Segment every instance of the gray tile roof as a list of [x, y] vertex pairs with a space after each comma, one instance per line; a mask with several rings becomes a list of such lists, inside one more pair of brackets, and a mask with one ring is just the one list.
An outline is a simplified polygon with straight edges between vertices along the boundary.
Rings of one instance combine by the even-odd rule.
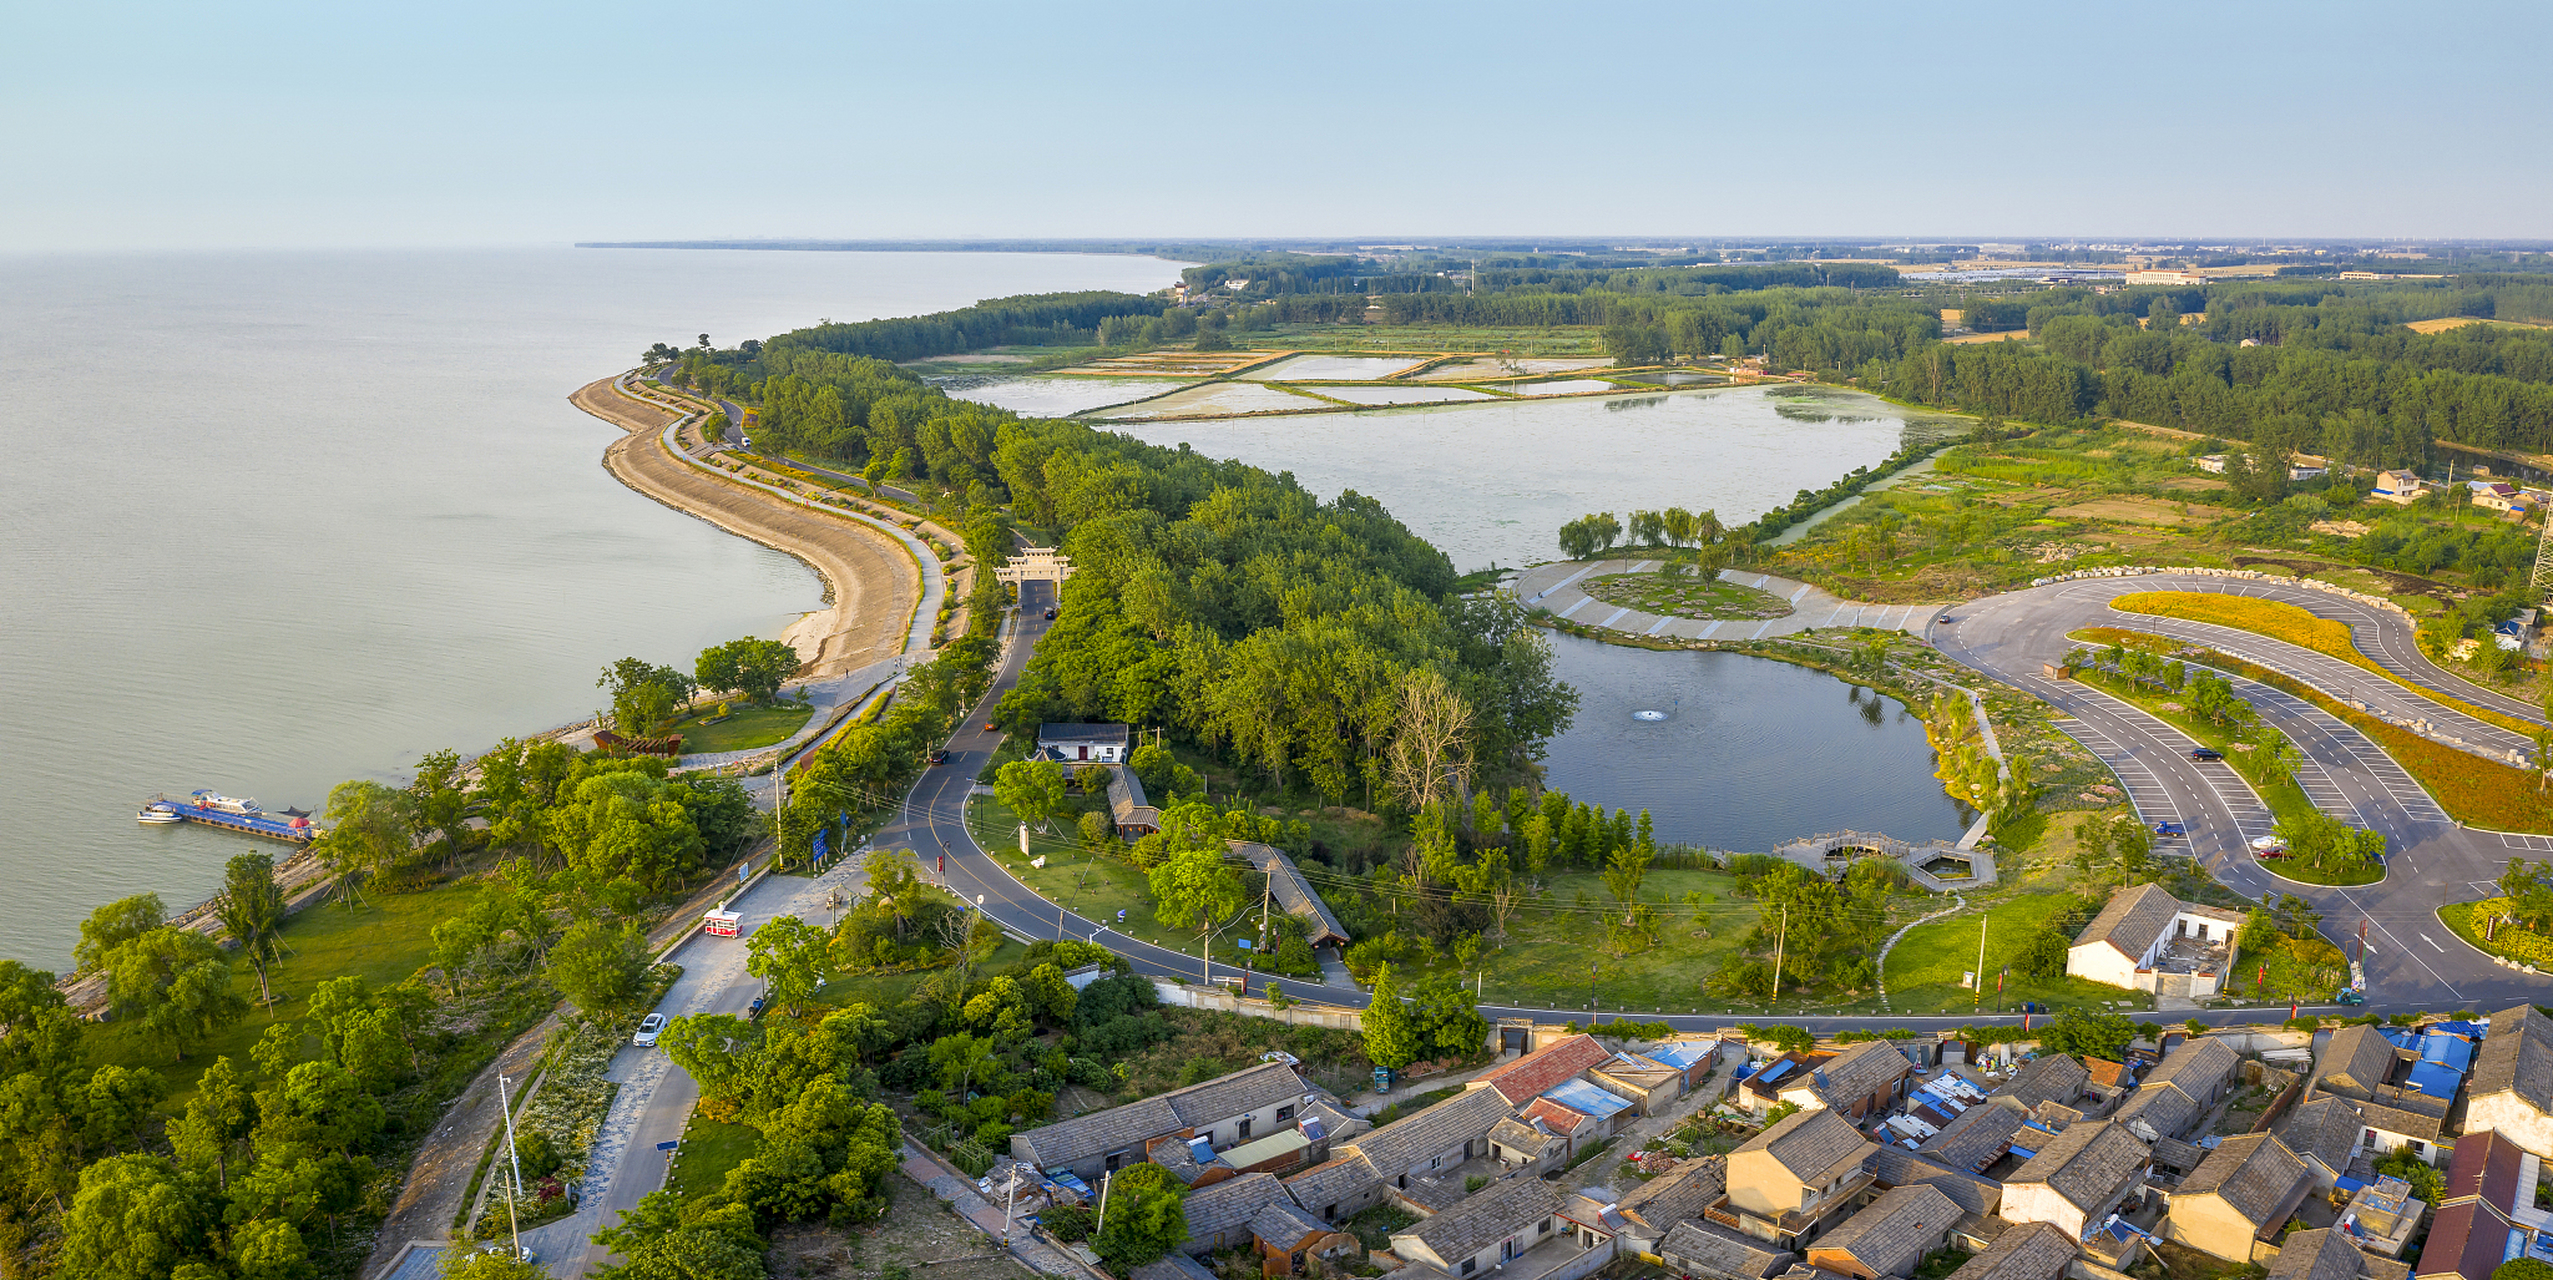
[[2553, 1022], [2531, 1005], [2521, 1005], [2492, 1014], [2489, 1034], [2481, 1043], [2467, 1087], [2468, 1098], [2475, 1099], [2494, 1093], [2511, 1093], [2540, 1111], [2553, 1114]]
[[2172, 894], [2150, 883], [2121, 889], [2115, 893], [2075, 941], [2076, 946], [2106, 941], [2132, 960], [2141, 959], [2182, 907]]
[[2045, 1222], [2030, 1222], [2005, 1231], [1982, 1252], [1973, 1256], [1950, 1275], [1949, 1280], [2053, 1280], [2064, 1273], [2076, 1255], [2075, 1244], [2061, 1228]]
[[2310, 1178], [2303, 1162], [2267, 1133], [2226, 1138], [2172, 1194], [2174, 1199], [2212, 1194], [2259, 1229], [2279, 1226], [2285, 1213], [2290, 1212]]
[[1446, 1210], [1392, 1235], [1394, 1239], [1414, 1238], [1446, 1262], [1455, 1263], [1559, 1210], [1564, 1198], [1561, 1192], [1545, 1179], [1530, 1176], [1505, 1179], [1472, 1195]]
[[1998, 1105], [1973, 1106], [1919, 1146], [1923, 1154], [1952, 1168], [1972, 1172], [1986, 1167], [2002, 1155], [2023, 1125], [2024, 1116], [2015, 1108]]
[[1234, 840], [1227, 843], [1268, 877], [1271, 892], [1280, 907], [1306, 922], [1311, 945], [1319, 946], [1327, 942], [1345, 943], [1351, 939], [1318, 893], [1284, 852], [1264, 843]]
[[2156, 1165], [2182, 1174], [2194, 1169], [2205, 1157], [2205, 1151], [2191, 1144], [2175, 1138], [2161, 1138], [2153, 1144], [2152, 1150]]
[[1189, 1193], [1184, 1204], [1192, 1242], [1204, 1241], [1248, 1224], [1265, 1206], [1289, 1200], [1286, 1188], [1273, 1174], [1247, 1173]]
[[1130, 726], [1120, 723], [1047, 722], [1040, 725], [1037, 738], [1041, 745], [1059, 743], [1125, 746], [1130, 740]]
[[1416, 1168], [1422, 1168], [1427, 1159], [1474, 1139], [1485, 1137], [1498, 1121], [1514, 1114], [1495, 1089], [1472, 1089], [1364, 1134], [1353, 1145], [1386, 1181]]
[[1954, 1169], [1894, 1145], [1883, 1145], [1871, 1154], [1864, 1167], [1883, 1188], [1919, 1184], [1930, 1185], [1943, 1192], [1966, 1212], [1984, 1217], [1991, 1216], [1999, 1205], [2002, 1189], [2001, 1184], [1966, 1171]]
[[2006, 1180], [2007, 1184], [2044, 1183], [2077, 1208], [2089, 1212], [2108, 1208], [2108, 1197], [2146, 1165], [2151, 1157], [2147, 1144], [2115, 1121], [2099, 1121], [2075, 1125], [2047, 1140], [2034, 1156]]
[[2333, 1034], [2316, 1064], [2311, 1090], [2364, 1099], [2374, 1097], [2375, 1091], [2386, 1084], [2401, 1055], [2374, 1025], [2362, 1024], [2343, 1027]]
[[2357, 1104], [2358, 1117], [2368, 1127], [2433, 1143], [2441, 1136], [2444, 1126], [2444, 1114], [2430, 1114], [2425, 1110], [2414, 1110], [2407, 1106], [2387, 1105], [2392, 1102], [2409, 1100], [2395, 1097], [2382, 1102], [2371, 1101]]
[[1381, 1182], [1381, 1176], [1362, 1155], [1350, 1148], [1329, 1161], [1284, 1179], [1286, 1187], [1299, 1203], [1316, 1214], [1322, 1213], [1328, 1206], [1355, 1200]]
[[1184, 1253], [1174, 1250], [1159, 1260], [1133, 1268], [1129, 1280], [1218, 1280], [1214, 1273]]
[[2112, 1118], [2123, 1125], [2140, 1119], [2149, 1125], [2158, 1139], [2179, 1137], [2203, 1115], [2205, 1108], [2177, 1087], [2146, 1086], [2133, 1092]]
[[1330, 1227], [1298, 1208], [1292, 1200], [1281, 1196], [1261, 1209], [1249, 1222], [1252, 1235], [1275, 1248], [1290, 1251], [1311, 1235], [1328, 1233]]
[[1189, 1129], [1201, 1129], [1248, 1112], [1298, 1099], [1305, 1090], [1300, 1077], [1284, 1063], [1268, 1063], [1130, 1104], [1042, 1126], [1013, 1136], [1014, 1153], [1044, 1169], [1066, 1166], [1094, 1156], [1140, 1146], [1151, 1139]]
[[1110, 767], [1111, 780], [1107, 789], [1112, 817], [1120, 825], [1147, 825], [1157, 829], [1159, 825], [1159, 809], [1150, 804], [1140, 780], [1130, 766], [1119, 765]]
[[1676, 1224], [1659, 1244], [1657, 1252], [1672, 1270], [1711, 1280], [1764, 1280], [1796, 1261], [1796, 1254], [1772, 1248], [1740, 1233], [1704, 1221], [1690, 1220]]
[[1865, 1153], [1874, 1145], [1847, 1120], [1832, 1111], [1824, 1109], [1794, 1113], [1735, 1149], [1734, 1155], [1762, 1151], [1793, 1176], [1803, 1180], [1812, 1179], [1846, 1159]]
[[2338, 1231], [2327, 1228], [2295, 1232], [2286, 1239], [2276, 1257], [2268, 1265], [2266, 1280], [2405, 1280], [2413, 1268], [2401, 1262], [2375, 1257], [2358, 1249]]
[[2276, 1126], [2274, 1132], [2292, 1153], [2320, 1162], [2324, 1168], [2335, 1173], [2345, 1173], [2357, 1149], [2362, 1127], [2355, 1108], [2347, 1098], [2327, 1097], [2295, 1106]]
[[1680, 1160], [1664, 1172], [1623, 1195], [1616, 1204], [1616, 1212], [1660, 1233], [1682, 1219], [1702, 1217], [1703, 1210], [1725, 1193], [1725, 1158], [1709, 1156]]
[[2089, 1080], [2089, 1071], [2079, 1059], [2067, 1054], [2045, 1054], [2027, 1063], [2001, 1086], [1992, 1091], [1991, 1097], [2015, 1099], [2026, 1110], [2034, 1110], [2043, 1102], [2071, 1103], [2082, 1094]]
[[2222, 1040], [2206, 1037], [2189, 1039], [2163, 1058], [2143, 1079], [2141, 1089], [2150, 1089], [2163, 1084], [2174, 1084], [2195, 1101], [2205, 1102], [2214, 1088], [2233, 1074], [2239, 1066], [2240, 1056]]
[[1962, 1212], [1954, 1201], [1929, 1184], [1911, 1184], [1889, 1190], [1810, 1246], [1812, 1253], [1831, 1250], [1847, 1253], [1877, 1276], [1908, 1276], [1937, 1244]]
[[1912, 1071], [1912, 1064], [1894, 1042], [1874, 1040], [1854, 1044], [1823, 1064], [1812, 1064], [1807, 1072], [1781, 1084], [1784, 1092], [1805, 1083], [1829, 1106], [1848, 1104], [1885, 1089]]

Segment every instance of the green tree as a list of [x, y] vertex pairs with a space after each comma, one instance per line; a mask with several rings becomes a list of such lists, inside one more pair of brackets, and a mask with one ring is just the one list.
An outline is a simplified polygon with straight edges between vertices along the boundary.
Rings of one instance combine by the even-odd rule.
[[767, 995], [783, 1012], [793, 1017], [804, 1011], [807, 1000], [812, 997], [828, 968], [830, 938], [824, 928], [805, 923], [794, 916], [780, 916], [759, 927], [748, 940], [748, 972], [765, 980]]
[[2039, 1033], [2042, 1052], [2072, 1054], [2120, 1061], [2128, 1045], [2137, 1035], [2136, 1025], [2126, 1016], [2114, 1013], [2096, 1013], [2064, 1008]]
[[700, 1089], [702, 1105], [713, 1119], [727, 1119], [751, 1087], [752, 1075], [759, 1068], [765, 1035], [762, 1025], [730, 1014], [698, 1014], [675, 1017], [663, 1028], [658, 1042], [670, 1061], [690, 1074]]
[[[300, 1231], [292, 1223], [273, 1217], [244, 1222], [232, 1230], [228, 1247], [241, 1280], [308, 1280], [318, 1272], [308, 1257], [306, 1246]], [[491, 1280], [487, 1273], [472, 1273], [479, 1280]]]
[[1219, 842], [1211, 847], [1177, 850], [1147, 873], [1148, 885], [1156, 900], [1156, 920], [1169, 927], [1195, 929], [1202, 937], [1218, 923], [1241, 909], [1248, 901], [1248, 893], [1238, 873], [1227, 862], [1225, 847]]
[[462, 784], [462, 764], [458, 753], [447, 749], [425, 754], [408, 789], [413, 804], [415, 825], [419, 834], [435, 834], [446, 853], [447, 864], [456, 857], [472, 836], [466, 823], [470, 810], [470, 796]]
[[283, 953], [282, 926], [287, 908], [286, 900], [274, 878], [272, 858], [262, 853], [239, 854], [228, 861], [224, 887], [214, 900], [215, 914], [240, 952], [258, 974], [262, 1006], [274, 1003], [269, 981], [269, 968]]
[[329, 871], [342, 903], [352, 906], [362, 878], [392, 868], [411, 854], [416, 838], [414, 802], [407, 792], [370, 780], [358, 779], [338, 784], [332, 789], [323, 815], [329, 830], [312, 844]]
[[91, 1280], [166, 1280], [180, 1265], [205, 1256], [208, 1230], [219, 1217], [208, 1191], [162, 1157], [135, 1154], [108, 1157], [81, 1171], [78, 1190], [61, 1222], [60, 1274]]
[[634, 921], [616, 927], [590, 919], [571, 926], [550, 950], [546, 974], [554, 987], [588, 1015], [628, 1008], [642, 993], [649, 962], [644, 933]]
[[1142, 1163], [1118, 1170], [1112, 1177], [1106, 1218], [1091, 1246], [1119, 1273], [1158, 1259], [1188, 1240], [1190, 1233], [1183, 1202], [1188, 1189], [1158, 1164]]
[[1415, 1016], [1401, 1001], [1391, 984], [1390, 966], [1387, 962], [1378, 970], [1369, 1002], [1361, 1021], [1366, 1058], [1377, 1066], [1398, 1069], [1418, 1060], [1426, 1047]]
[[81, 925], [79, 940], [74, 949], [76, 971], [83, 973], [95, 971], [103, 965], [107, 955], [118, 947], [163, 926], [166, 921], [165, 909], [156, 893], [145, 893], [120, 899], [97, 908]]
[[[1623, 910], [1623, 924], [1630, 924], [1633, 910], [1637, 904], [1637, 895], [1655, 855], [1654, 843], [1644, 838], [1616, 847], [1609, 856], [1602, 877], [1609, 893]], [[1643, 809], [1641, 819], [1644, 829], [1649, 821], [1649, 813]]]
[[1024, 823], [1042, 829], [1064, 803], [1065, 779], [1062, 764], [1052, 761], [1015, 761], [1004, 765], [997, 771], [994, 782], [995, 798]]
[[255, 1115], [247, 1083], [226, 1056], [217, 1058], [199, 1080], [196, 1096], [190, 1100], [183, 1114], [167, 1126], [167, 1135], [180, 1163], [199, 1172], [209, 1167], [214, 1172], [218, 1188], [228, 1189], [228, 1166], [255, 1125]]
[[1074, 770], [1072, 776], [1074, 783], [1086, 796], [1104, 796], [1107, 792], [1112, 776], [1107, 767], [1097, 764], [1084, 764]]
[[150, 1043], [182, 1059], [186, 1050], [245, 1013], [248, 1003], [232, 991], [232, 973], [222, 951], [201, 933], [165, 926], [121, 944], [105, 958], [109, 990], [117, 1020], [138, 1022]]
[[1429, 1057], [1440, 1059], [1464, 1058], [1484, 1051], [1490, 1028], [1475, 1006], [1458, 976], [1446, 973], [1420, 982], [1413, 988], [1411, 1013], [1413, 1029]]
[[726, 692], [766, 703], [774, 701], [782, 684], [797, 672], [802, 663], [794, 647], [780, 641], [766, 641], [748, 636], [703, 650], [698, 657], [694, 670], [699, 688]]
[[457, 1248], [447, 1251], [439, 1274], [442, 1280], [549, 1280], [551, 1274], [537, 1263], [523, 1261], [509, 1253]]

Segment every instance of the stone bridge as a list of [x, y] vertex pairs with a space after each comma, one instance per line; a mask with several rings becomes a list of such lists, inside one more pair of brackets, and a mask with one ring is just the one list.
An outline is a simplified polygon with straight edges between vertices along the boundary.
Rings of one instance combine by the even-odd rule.
[[[1865, 857], [1883, 857], [1901, 862], [1914, 882], [1937, 893], [1980, 889], [1994, 884], [1998, 875], [1991, 851], [1951, 842], [1912, 843], [1882, 834], [1847, 830], [1819, 834], [1780, 845], [1773, 854], [1822, 876], [1835, 875], [1843, 864]], [[1945, 879], [1926, 870], [1925, 864], [1945, 858], [1967, 863], [1972, 870], [1968, 877]]]

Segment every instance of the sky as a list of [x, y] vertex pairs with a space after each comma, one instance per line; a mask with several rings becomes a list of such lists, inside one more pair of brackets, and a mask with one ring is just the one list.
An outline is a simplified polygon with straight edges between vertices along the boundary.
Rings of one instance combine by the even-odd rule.
[[0, 78], [0, 251], [441, 246], [701, 238], [1668, 236], [2553, 238], [2553, 138], [2530, 110], [2553, 42], [2553, 4], [2270, 2], [2043, 3], [1287, 3], [614, 3], [25, 3], [9, 9], [10, 72]]

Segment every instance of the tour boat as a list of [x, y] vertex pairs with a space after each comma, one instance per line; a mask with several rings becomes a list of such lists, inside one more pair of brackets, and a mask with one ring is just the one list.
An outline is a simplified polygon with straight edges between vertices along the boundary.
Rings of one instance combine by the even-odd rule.
[[230, 798], [208, 790], [199, 790], [191, 793], [197, 807], [211, 809], [222, 812], [246, 816], [260, 815], [263, 811], [255, 800]]
[[155, 802], [143, 805], [138, 812], [137, 821], [147, 824], [170, 824], [182, 822], [183, 818], [178, 813]]

